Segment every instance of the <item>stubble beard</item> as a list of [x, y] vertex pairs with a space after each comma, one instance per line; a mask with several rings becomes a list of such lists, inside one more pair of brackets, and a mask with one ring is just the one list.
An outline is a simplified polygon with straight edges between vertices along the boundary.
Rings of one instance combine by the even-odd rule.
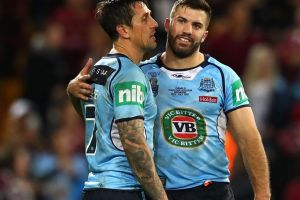
[[142, 46], [144, 47], [142, 48], [144, 52], [145, 51], [147, 53], [151, 51], [155, 50], [156, 46], [157, 48], [157, 43], [156, 42], [152, 42], [152, 41], [148, 43]]
[[188, 57], [197, 51], [200, 47], [200, 42], [193, 42], [189, 48], [185, 49], [179, 49], [176, 45], [176, 37], [178, 37], [179, 36], [174, 37], [169, 31], [167, 38], [168, 38], [167, 43], [168, 41], [168, 45], [176, 57], [180, 58], [184, 58]]

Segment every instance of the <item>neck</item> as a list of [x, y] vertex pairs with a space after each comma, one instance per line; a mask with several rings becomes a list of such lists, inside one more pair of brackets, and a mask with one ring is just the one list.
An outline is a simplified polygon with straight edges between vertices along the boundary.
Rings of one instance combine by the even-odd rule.
[[112, 52], [115, 53], [120, 53], [125, 55], [130, 59], [136, 64], [139, 64], [142, 60], [145, 52], [139, 48], [134, 45], [133, 43], [126, 40], [124, 40], [120, 39], [113, 43], [113, 48]]
[[174, 69], [185, 69], [193, 67], [198, 65], [204, 61], [204, 55], [198, 51], [194, 52], [193, 54], [189, 56], [184, 58], [180, 58], [176, 56], [170, 48], [171, 47], [167, 47], [166, 52], [163, 53], [161, 57], [163, 64], [169, 68]]

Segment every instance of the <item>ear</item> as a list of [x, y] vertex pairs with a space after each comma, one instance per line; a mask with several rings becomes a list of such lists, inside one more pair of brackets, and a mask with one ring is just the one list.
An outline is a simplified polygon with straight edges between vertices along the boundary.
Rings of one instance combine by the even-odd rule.
[[165, 31], [168, 32], [169, 30], [170, 23], [170, 19], [168, 18], [166, 18], [164, 24]]
[[203, 43], [205, 40], [208, 34], [208, 30], [207, 32], [206, 30], [201, 39], [201, 43]]
[[125, 25], [117, 25], [116, 27], [116, 31], [117, 31], [120, 37], [128, 39], [129, 37], [129, 30], [127, 26]]

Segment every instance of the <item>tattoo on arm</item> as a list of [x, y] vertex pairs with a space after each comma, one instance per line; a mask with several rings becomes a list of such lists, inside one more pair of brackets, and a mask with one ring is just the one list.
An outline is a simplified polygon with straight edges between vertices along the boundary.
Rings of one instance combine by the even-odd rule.
[[121, 140], [123, 147], [133, 171], [139, 181], [146, 192], [150, 195], [152, 199], [167, 199], [167, 197], [158, 175], [157, 175], [153, 159], [152, 154], [147, 144], [146, 139], [144, 135], [144, 120], [139, 119], [132, 120], [118, 123], [118, 128]]

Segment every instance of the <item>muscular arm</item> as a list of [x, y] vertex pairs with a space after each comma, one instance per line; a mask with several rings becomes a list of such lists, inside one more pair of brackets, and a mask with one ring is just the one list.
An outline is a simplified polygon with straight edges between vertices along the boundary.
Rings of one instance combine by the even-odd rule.
[[131, 165], [133, 172], [142, 186], [152, 199], [158, 200], [167, 199], [167, 197], [161, 182], [156, 172], [156, 171], [153, 159], [152, 154], [147, 144], [146, 140], [144, 136], [144, 121], [140, 119], [130, 120], [131, 121], [120, 122], [117, 124], [122, 144], [130, 165]]
[[73, 79], [70, 81], [67, 87], [67, 93], [72, 104], [78, 114], [82, 117], [83, 117], [83, 115], [80, 104], [80, 99], [85, 100], [85, 101], [88, 100], [89, 96], [92, 92], [92, 86], [87, 83], [86, 82], [90, 79], [90, 75], [89, 77], [88, 73], [93, 64], [93, 60], [90, 58], [89, 58], [85, 65], [78, 75]]
[[269, 171], [267, 159], [262, 142], [260, 134], [256, 126], [256, 125], [251, 107], [244, 107], [231, 112], [228, 115], [229, 123], [229, 127], [234, 138], [241, 152], [244, 164], [249, 176], [255, 195], [255, 200], [269, 200], [271, 195], [270, 188], [269, 175]]

